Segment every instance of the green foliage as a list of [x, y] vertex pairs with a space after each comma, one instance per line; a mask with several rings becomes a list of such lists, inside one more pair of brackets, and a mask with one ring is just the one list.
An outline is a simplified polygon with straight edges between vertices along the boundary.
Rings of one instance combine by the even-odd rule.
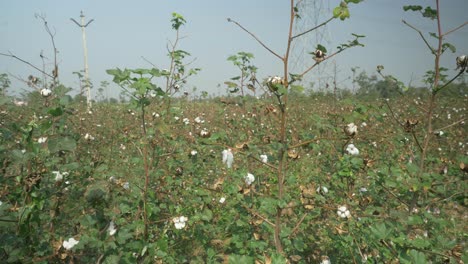
[[173, 12], [172, 15], [171, 24], [172, 22], [172, 28], [175, 30], [179, 30], [179, 28], [183, 25], [185, 25], [186, 21], [184, 17], [181, 15], [177, 13]]
[[232, 62], [234, 66], [238, 68], [240, 72], [240, 75], [231, 78], [230, 81], [226, 81], [225, 84], [227, 86], [230, 93], [236, 93], [240, 92], [241, 96], [245, 96], [245, 88], [251, 91], [255, 96], [256, 90], [256, 86], [258, 82], [256, 78], [257, 67], [252, 64], [251, 61], [254, 57], [253, 53], [243, 52], [239, 52], [235, 55], [232, 55], [227, 58], [227, 60]]

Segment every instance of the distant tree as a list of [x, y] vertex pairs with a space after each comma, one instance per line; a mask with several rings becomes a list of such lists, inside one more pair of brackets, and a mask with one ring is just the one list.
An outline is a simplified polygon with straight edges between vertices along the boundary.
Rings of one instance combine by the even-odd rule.
[[1, 75], [0, 73], [0, 95], [5, 96], [6, 94], [6, 90], [10, 87], [11, 83], [7, 74], [6, 73], [2, 73]]

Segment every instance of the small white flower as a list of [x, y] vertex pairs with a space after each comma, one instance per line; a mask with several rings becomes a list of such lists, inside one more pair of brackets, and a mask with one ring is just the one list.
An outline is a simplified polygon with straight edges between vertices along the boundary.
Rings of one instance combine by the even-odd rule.
[[158, 113], [154, 112], [152, 114], [153, 119], [154, 118], [159, 118], [160, 116]]
[[361, 187], [360, 190], [361, 193], [367, 192], [368, 191], [367, 188], [363, 187]]
[[21, 151], [23, 155], [24, 154], [26, 153], [26, 149], [22, 149]]
[[359, 150], [353, 145], [355, 144], [349, 144], [346, 149], [346, 152], [351, 155], [359, 155]]
[[130, 182], [125, 182], [122, 187], [127, 190], [130, 188], [129, 183]]
[[52, 93], [52, 91], [51, 90], [47, 88], [44, 88], [40, 90], [40, 94], [44, 97], [49, 97]]
[[2, 200], [1, 202], [0, 200], [0, 207], [3, 203]]
[[197, 155], [198, 153], [196, 150], [192, 150], [190, 154], [193, 156]]
[[221, 197], [219, 201], [219, 203], [223, 204], [225, 202], [226, 198], [225, 197]]
[[178, 116], [175, 116], [174, 118], [177, 122], [180, 118]]
[[444, 132], [442, 131], [437, 131], [434, 133], [436, 136], [440, 136], [439, 137], [444, 135]]
[[196, 117], [194, 120], [197, 124], [201, 124], [205, 123], [204, 119], [200, 117]]
[[79, 243], [80, 242], [76, 240], [72, 237], [67, 240], [62, 242], [64, 243], [61, 245], [67, 250], [69, 250]]
[[126, 148], [126, 146], [125, 145], [121, 143], [119, 147], [121, 151], [122, 150], [125, 150]]
[[232, 167], [233, 159], [234, 159], [233, 154], [231, 151], [231, 149], [225, 149], [227, 150], [223, 150], [222, 155], [222, 162], [227, 165], [227, 168], [231, 168]]
[[267, 163], [268, 161], [268, 156], [264, 154], [262, 155], [260, 155], [260, 159], [263, 163]]
[[173, 218], [174, 225], [176, 229], [181, 229], [185, 228], [186, 224], [186, 223], [188, 220], [188, 218], [184, 216], [179, 216], [181, 217], [177, 217]]
[[361, 125], [361, 127], [366, 127], [367, 125], [366, 121], [365, 123], [364, 121]]
[[111, 221], [109, 224], [109, 226], [107, 230], [110, 236], [112, 236], [116, 233], [117, 229], [116, 229], [114, 221]]
[[244, 178], [246, 185], [250, 186], [255, 180], [255, 178], [253, 174], [249, 173], [244, 177]]
[[340, 206], [337, 211], [338, 216], [342, 218], [349, 218], [351, 215], [349, 210], [348, 210], [346, 206]]
[[190, 124], [190, 120], [187, 118], [183, 118], [183, 122], [185, 125], [189, 125]]

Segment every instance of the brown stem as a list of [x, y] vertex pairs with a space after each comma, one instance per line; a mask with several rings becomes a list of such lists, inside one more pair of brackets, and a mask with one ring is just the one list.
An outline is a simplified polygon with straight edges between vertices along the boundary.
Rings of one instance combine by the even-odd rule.
[[295, 39], [296, 38], [306, 34], [319, 28], [325, 25], [334, 19], [334, 17], [332, 17], [330, 18], [326, 21], [310, 29], [296, 35], [291, 38], [291, 40]]
[[283, 60], [283, 57], [282, 57], [275, 52], [263, 43], [256, 35], [252, 33], [248, 30], [245, 28], [240, 24], [234, 20], [230, 19], [232, 18], [227, 18], [227, 21], [230, 22], [234, 23], [250, 35], [262, 46], [275, 56], [282, 60]]
[[[408, 23], [404, 20], [402, 20], [403, 23], [416, 31], [417, 31], [423, 40], [424, 42], [431, 52], [431, 53], [435, 54], [436, 52], [437, 51], [433, 49], [435, 48], [432, 48], [420, 30]], [[439, 31], [439, 39], [441, 35]], [[439, 12], [438, 15], [439, 17]]]
[[448, 35], [448, 34], [452, 33], [457, 30], [467, 25], [468, 24], [468, 20], [467, 22], [465, 22], [459, 26], [448, 31], [441, 35], [443, 36], [443, 37]]
[[53, 76], [49, 74], [32, 64], [31, 63], [20, 58], [10, 52], [10, 54], [0, 53], [0, 55], [13, 58], [18, 60], [30, 66], [38, 71], [43, 74], [48, 76], [49, 77], [53, 78]]

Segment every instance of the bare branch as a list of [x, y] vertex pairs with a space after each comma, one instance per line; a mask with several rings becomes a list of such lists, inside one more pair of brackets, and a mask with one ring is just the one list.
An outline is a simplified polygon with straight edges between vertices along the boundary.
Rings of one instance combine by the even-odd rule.
[[408, 23], [404, 20], [402, 20], [403, 23], [416, 31], [417, 31], [425, 43], [427, 47], [428, 47], [432, 54], [435, 54], [436, 52], [436, 50], [430, 46], [430, 45], [420, 30]]
[[295, 39], [296, 38], [306, 34], [319, 28], [325, 25], [334, 19], [334, 17], [332, 17], [330, 18], [326, 21], [310, 29], [296, 35], [291, 38], [291, 40]]
[[436, 131], [440, 131], [451, 127], [461, 123], [466, 120], [465, 119], [464, 117], [463, 119], [461, 119], [449, 125], [443, 127], [439, 129], [434, 130]]
[[468, 21], [466, 21], [466, 22], [459, 26], [446, 32], [443, 34], [442, 33], [442, 37], [443, 37], [451, 33], [452, 33], [457, 30], [467, 25], [468, 23]]
[[238, 26], [243, 30], [253, 37], [256, 41], [271, 53], [275, 56], [279, 58], [279, 59], [284, 61], [284, 59], [283, 57], [279, 55], [264, 44], [256, 35], [252, 33], [237, 22], [229, 18], [228, 17], [228, 22], [230, 22], [234, 23]]
[[52, 78], [53, 78], [53, 76], [42, 70], [36, 66], [27, 61], [24, 60], [18, 57], [10, 52], [9, 53], [11, 54], [0, 53], [0, 55], [13, 58], [18, 60], [30, 66], [43, 74], [48, 76]]

